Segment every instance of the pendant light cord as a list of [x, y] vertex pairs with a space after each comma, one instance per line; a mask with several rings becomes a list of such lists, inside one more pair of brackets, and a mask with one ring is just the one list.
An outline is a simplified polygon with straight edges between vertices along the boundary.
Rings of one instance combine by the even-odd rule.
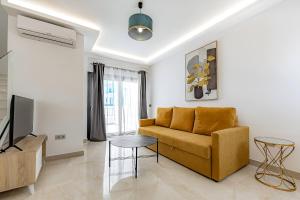
[[143, 4], [142, 0], [141, 0], [138, 2], [138, 6], [140, 10], [140, 14], [143, 12], [141, 12], [143, 5]]

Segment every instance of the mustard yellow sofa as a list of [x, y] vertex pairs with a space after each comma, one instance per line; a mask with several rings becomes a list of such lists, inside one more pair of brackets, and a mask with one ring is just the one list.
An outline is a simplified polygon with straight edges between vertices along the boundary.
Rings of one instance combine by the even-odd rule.
[[[158, 138], [159, 144], [159, 152], [160, 154], [197, 172], [216, 181], [220, 181], [249, 163], [249, 128], [245, 126], [237, 126], [236, 108], [214, 108], [208, 107], [186, 108], [175, 107], [173, 108], [157, 108], [157, 119], [144, 119], [140, 120], [139, 134]], [[156, 152], [156, 144], [148, 147]]]

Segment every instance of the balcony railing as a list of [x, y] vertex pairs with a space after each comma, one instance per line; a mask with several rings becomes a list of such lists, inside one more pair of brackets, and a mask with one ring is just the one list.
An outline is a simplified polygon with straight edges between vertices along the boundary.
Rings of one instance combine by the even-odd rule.
[[105, 118], [106, 124], [116, 124], [117, 122], [117, 118], [115, 112], [116, 114], [115, 109], [115, 107], [113, 106], [104, 106], [105, 114]]

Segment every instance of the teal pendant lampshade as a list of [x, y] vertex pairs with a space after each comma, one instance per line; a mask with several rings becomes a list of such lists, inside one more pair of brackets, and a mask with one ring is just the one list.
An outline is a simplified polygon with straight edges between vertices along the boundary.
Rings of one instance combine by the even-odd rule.
[[[129, 24], [128, 33], [131, 38], [135, 40], [142, 41], [144, 41], [150, 39], [152, 36], [152, 19], [150, 16], [140, 13], [138, 13], [131, 16], [130, 16], [129, 20]], [[139, 7], [141, 10], [142, 6], [142, 2], [139, 2]]]

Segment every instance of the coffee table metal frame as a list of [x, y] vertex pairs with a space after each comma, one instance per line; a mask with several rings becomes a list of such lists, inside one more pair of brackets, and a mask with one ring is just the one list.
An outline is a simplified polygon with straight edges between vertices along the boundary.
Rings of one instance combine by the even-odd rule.
[[[159, 151], [158, 150], [158, 139], [153, 137], [147, 136], [136, 135], [132, 135], [132, 136], [136, 136], [146, 138], [152, 138], [156, 140], [150, 143], [145, 146], [141, 146], [139, 145], [132, 147], [126, 147], [119, 145], [114, 145], [114, 140], [109, 140], [109, 169], [111, 166], [111, 161], [120, 160], [130, 159], [134, 159], [135, 161], [135, 178], [137, 178], [137, 172], [138, 162], [138, 158], [144, 158], [155, 157], [156, 155], [156, 160], [158, 164]], [[131, 148], [132, 150], [132, 156], [123, 157], [119, 157], [111, 158], [111, 145], [122, 148]], [[147, 146], [155, 144], [155, 142], [157, 147], [156, 152], [156, 154], [148, 155], [138, 155], [138, 148], [143, 147], [147, 147]], [[134, 154], [134, 149], [135, 151], [135, 157]], [[123, 137], [121, 136], [116, 136], [119, 137]], [[118, 138], [116, 139], [120, 139], [122, 138]]]
[[[254, 141], [256, 145], [264, 157], [264, 159], [261, 164], [257, 168], [255, 176], [256, 180], [268, 186], [279, 190], [288, 191], [296, 191], [296, 184], [293, 177], [287, 175], [285, 166], [283, 164], [287, 157], [294, 151], [295, 147], [295, 143], [287, 140], [277, 138], [265, 137], [255, 137]], [[279, 184], [275, 185], [276, 184], [268, 182], [263, 178], [268, 176], [275, 178], [279, 180]], [[280, 172], [276, 173], [271, 169], [275, 167], [273, 166], [278, 167], [279, 171]], [[277, 149], [276, 154], [270, 150], [270, 147], [273, 147]]]

